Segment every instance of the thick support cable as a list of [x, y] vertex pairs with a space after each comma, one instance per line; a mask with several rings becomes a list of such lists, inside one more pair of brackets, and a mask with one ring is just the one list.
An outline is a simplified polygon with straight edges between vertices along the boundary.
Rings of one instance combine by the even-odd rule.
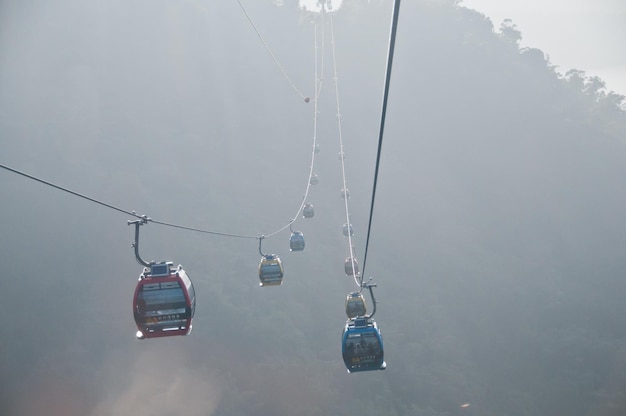
[[376, 191], [383, 139], [388, 99], [390, 84], [397, 29], [400, 6], [400, 0], [395, 0], [394, 4], [390, 34], [386, 72], [382, 108], [378, 145], [373, 185], [369, 218], [365, 249], [363, 263], [362, 273], [365, 274], [369, 242], [370, 238]]
[[[135, 211], [125, 210], [112, 205], [61, 186], [25, 173], [16, 169], [11, 168], [1, 163], [0, 167], [6, 170], [51, 187], [78, 197], [88, 201], [142, 220], [145, 216], [138, 215]], [[147, 218], [147, 221], [157, 224], [170, 227], [207, 234], [236, 238], [257, 239], [257, 236], [236, 234], [226, 233], [185, 226], [156, 220], [151, 218]]]
[[117, 211], [137, 218], [141, 218], [141, 216], [132, 211], [125, 210], [95, 199], [52, 183], [28, 174], [23, 172], [16, 169], [11, 168], [3, 164], [0, 164], [0, 168], [2, 168], [6, 170], [43, 184], [70, 194], [97, 204]]

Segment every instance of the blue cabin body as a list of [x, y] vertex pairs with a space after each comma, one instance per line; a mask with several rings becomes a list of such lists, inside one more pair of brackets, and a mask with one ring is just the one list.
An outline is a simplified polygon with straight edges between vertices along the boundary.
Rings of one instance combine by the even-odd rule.
[[349, 257], [345, 260], [344, 265], [344, 270], [346, 275], [349, 276], [358, 276], [359, 274], [359, 266], [357, 260], [352, 258], [353, 257]]
[[303, 251], [305, 247], [305, 242], [304, 238], [303, 233], [299, 231], [294, 231], [296, 232], [292, 232], [290, 239], [290, 251]]
[[382, 370], [386, 369], [386, 364], [384, 360], [384, 352], [382, 336], [375, 322], [372, 319], [366, 318], [357, 318], [348, 320], [344, 329], [342, 336], [342, 355], [346, 368], [349, 373], [365, 371]]
[[302, 212], [303, 214], [303, 218], [313, 218], [315, 213], [313, 205], [309, 204], [305, 204], [305, 205]]

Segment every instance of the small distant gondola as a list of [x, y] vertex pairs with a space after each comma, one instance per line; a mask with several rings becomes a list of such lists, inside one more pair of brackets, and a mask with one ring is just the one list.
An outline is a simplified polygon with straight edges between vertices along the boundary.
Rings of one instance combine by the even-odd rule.
[[320, 152], [320, 146], [319, 144], [315, 144], [314, 149], [314, 153], [317, 154]]
[[298, 231], [293, 231], [290, 237], [290, 251], [303, 251], [305, 247], [305, 242], [304, 237], [302, 232]]
[[384, 359], [384, 352], [382, 336], [376, 324], [372, 319], [366, 318], [356, 318], [348, 320], [342, 334], [342, 355], [346, 368], [349, 373], [366, 371], [383, 370], [387, 367]]
[[170, 261], [148, 265], [141, 274], [134, 293], [133, 302], [133, 312], [138, 331], [136, 335], [138, 339], [183, 335], [188, 335], [192, 329], [192, 320], [194, 315], [196, 302], [194, 287], [189, 277], [180, 265], [175, 269]]
[[312, 204], [305, 204], [303, 208], [302, 215], [303, 213], [303, 218], [313, 218], [315, 213], [314, 208]]
[[319, 182], [319, 178], [317, 174], [313, 173], [310, 178], [310, 185], [317, 185]]
[[346, 310], [346, 314], [350, 320], [357, 317], [362, 317], [366, 316], [367, 312], [366, 307], [364, 296], [359, 292], [352, 292], [347, 295], [345, 306]]
[[349, 199], [350, 197], [350, 192], [348, 188], [342, 188], [341, 191], [341, 195], [342, 199]]
[[343, 225], [343, 235], [346, 237], [350, 236], [354, 236], [354, 232], [351, 224], [349, 224], [347, 223]]
[[349, 276], [358, 276], [359, 274], [359, 266], [357, 260], [352, 258], [353, 257], [347, 257], [344, 263], [344, 270], [346, 275]]
[[282, 284], [284, 272], [282, 263], [279, 257], [274, 254], [263, 255], [263, 256], [259, 265], [258, 269], [260, 281], [260, 286], [277, 286]]

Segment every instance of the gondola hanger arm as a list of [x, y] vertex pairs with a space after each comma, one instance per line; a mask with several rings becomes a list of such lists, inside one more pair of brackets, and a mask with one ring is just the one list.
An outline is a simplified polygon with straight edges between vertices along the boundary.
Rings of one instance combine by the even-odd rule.
[[132, 247], [134, 248], [135, 256], [137, 260], [140, 264], [144, 266], [148, 267], [152, 264], [142, 259], [139, 253], [139, 227], [142, 225], [147, 224], [150, 218], [145, 215], [141, 215], [139, 219], [135, 220], [128, 220], [128, 225], [135, 224], [135, 239], [133, 244], [132, 242]]

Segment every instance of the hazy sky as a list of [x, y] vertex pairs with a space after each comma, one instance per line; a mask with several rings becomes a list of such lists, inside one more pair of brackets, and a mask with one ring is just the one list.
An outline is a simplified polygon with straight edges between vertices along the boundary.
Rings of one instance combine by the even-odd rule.
[[523, 35], [522, 46], [536, 47], [548, 54], [552, 63], [558, 66], [558, 71], [563, 73], [572, 68], [584, 70], [590, 75], [596, 75], [603, 79], [607, 85], [607, 89], [626, 95], [626, 48], [623, 43], [626, 38], [626, 0], [526, 0], [522, 1], [482, 0], [463, 0], [462, 5], [479, 11], [490, 17], [496, 30], [504, 18], [511, 18]]
[[[307, 10], [314, 11], [319, 11], [321, 7], [319, 1], [317, 0], [299, 0], [299, 2], [300, 6], [306, 8]], [[334, 10], [336, 10], [341, 7], [342, 1], [344, 0], [332, 0], [330, 3], [332, 6]]]

